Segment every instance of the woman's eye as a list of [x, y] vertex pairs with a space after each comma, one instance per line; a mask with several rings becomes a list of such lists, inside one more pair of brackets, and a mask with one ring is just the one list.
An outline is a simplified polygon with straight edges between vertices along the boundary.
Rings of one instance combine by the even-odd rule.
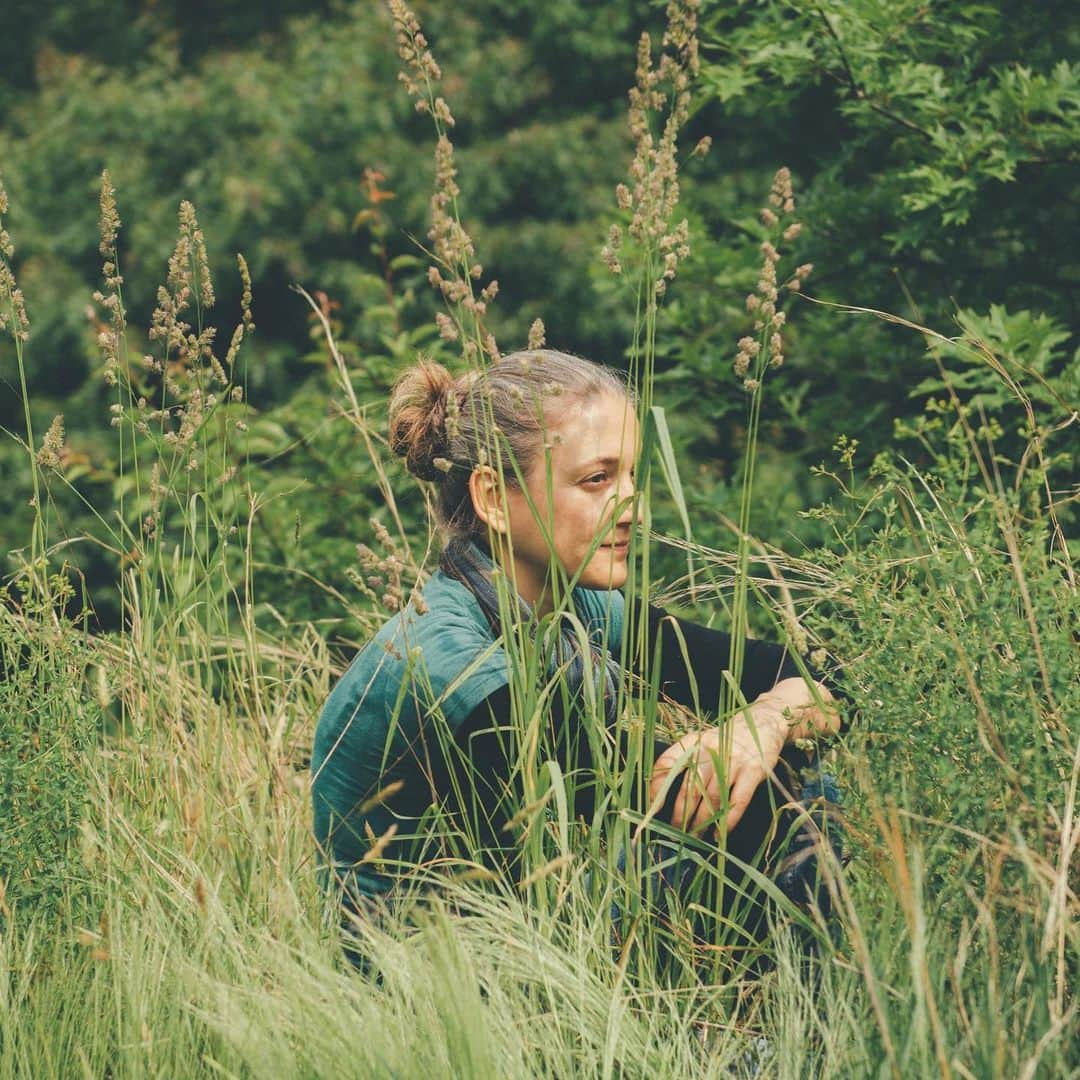
[[607, 475], [604, 473], [597, 473], [587, 478], [585, 482], [588, 483], [602, 483], [607, 479]]

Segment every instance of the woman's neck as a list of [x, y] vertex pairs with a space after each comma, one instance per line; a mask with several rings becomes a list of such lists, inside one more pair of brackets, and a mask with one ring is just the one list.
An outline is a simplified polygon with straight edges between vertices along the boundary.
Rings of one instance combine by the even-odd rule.
[[517, 595], [529, 605], [535, 618], [539, 619], [554, 610], [553, 594], [550, 585], [550, 571], [543, 582], [539, 582], [515, 560], [513, 560], [505, 544], [497, 543], [494, 554], [486, 537], [477, 537], [472, 538], [479, 549], [503, 572], [505, 579], [511, 583], [517, 591]]

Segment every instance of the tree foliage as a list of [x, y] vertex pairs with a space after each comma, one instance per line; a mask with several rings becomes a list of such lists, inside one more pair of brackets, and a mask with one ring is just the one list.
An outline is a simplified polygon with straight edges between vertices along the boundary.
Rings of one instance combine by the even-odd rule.
[[[735, 472], [745, 436], [744, 397], [731, 370], [758, 264], [758, 196], [779, 164], [791, 165], [804, 228], [792, 255], [816, 268], [801, 297], [788, 298], [787, 360], [765, 404], [755, 530], [776, 541], [819, 538], [818, 524], [795, 516], [822, 491], [807, 467], [824, 458], [841, 428], [871, 452], [892, 440], [894, 419], [915, 419], [943, 386], [939, 360], [953, 372], [957, 392], [987, 407], [1002, 390], [988, 369], [885, 325], [807, 302], [811, 298], [898, 312], [939, 328], [987, 331], [1018, 369], [1033, 367], [1045, 384], [1041, 404], [1076, 393], [1076, 202], [1067, 198], [1078, 155], [1077, 19], [1070, 6], [829, 0], [815, 3], [704, 3], [701, 70], [685, 145], [712, 135], [712, 153], [683, 163], [683, 201], [691, 226], [691, 254], [664, 300], [656, 359], [674, 440], [690, 461], [687, 498], [704, 542], [725, 540], [716, 510], [735, 515]], [[397, 86], [390, 22], [377, 4], [281, 5], [255, 25], [244, 5], [228, 5], [224, 19], [164, 5], [92, 13], [63, 3], [32, 13], [4, 43], [34, 63], [5, 67], [0, 151], [33, 329], [28, 351], [31, 395], [42, 424], [64, 411], [71, 477], [89, 499], [121, 482], [95, 343], [101, 315], [87, 308], [99, 274], [94, 241], [98, 176], [109, 166], [127, 219], [120, 253], [132, 351], [141, 351], [181, 198], [196, 201], [215, 266], [242, 250], [252, 269], [259, 335], [248, 344], [246, 381], [259, 467], [282, 494], [265, 523], [279, 554], [289, 535], [333, 543], [332, 493], [372, 491], [366, 462], [332, 406], [332, 374], [313, 315], [290, 287], [298, 282], [319, 294], [376, 427], [388, 382], [418, 347], [433, 347], [431, 320], [438, 299], [422, 277], [432, 165], [426, 125]], [[637, 34], [661, 14], [643, 0], [598, 4], [471, 1], [420, 9], [447, 73], [465, 218], [488, 275], [501, 283], [491, 323], [504, 347], [520, 345], [534, 316], [543, 316], [551, 343], [619, 364], [630, 346], [634, 302], [598, 259], [631, 149], [624, 114]], [[19, 454], [2, 455], [11, 546], [18, 545], [25, 524]], [[18, 432], [22, 419], [10, 346], [0, 344], [0, 424]], [[54, 489], [59, 525], [72, 537], [91, 527], [78, 502]], [[220, 280], [218, 311], [236, 311], [240, 283]], [[117, 569], [87, 550], [92, 582], [108, 583]], [[373, 507], [360, 498], [352, 517], [363, 524]]]

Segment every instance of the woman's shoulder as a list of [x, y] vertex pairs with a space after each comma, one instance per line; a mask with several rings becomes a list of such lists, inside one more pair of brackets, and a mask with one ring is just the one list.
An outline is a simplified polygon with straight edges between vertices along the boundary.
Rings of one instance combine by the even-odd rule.
[[460, 582], [437, 570], [398, 613], [389, 618], [357, 655], [334, 689], [323, 712], [352, 713], [362, 704], [368, 713], [387, 713], [398, 700], [406, 683], [429, 706], [438, 705], [454, 724], [485, 697], [507, 680], [506, 660], [472, 592]]

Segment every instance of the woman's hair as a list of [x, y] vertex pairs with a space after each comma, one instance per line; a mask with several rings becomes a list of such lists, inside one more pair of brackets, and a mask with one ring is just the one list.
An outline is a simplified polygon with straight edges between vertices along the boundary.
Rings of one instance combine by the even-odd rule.
[[[627, 385], [617, 372], [594, 362], [555, 350], [539, 349], [508, 354], [486, 368], [455, 379], [441, 364], [423, 360], [404, 372], [395, 385], [389, 408], [389, 443], [394, 452], [405, 459], [406, 468], [420, 479], [434, 482], [436, 489], [435, 510], [438, 521], [451, 536], [468, 536], [483, 531], [474, 511], [469, 490], [469, 478], [478, 465], [503, 461], [511, 454], [522, 476], [529, 475], [549, 429], [557, 423], [557, 413], [600, 392], [630, 396]], [[517, 484], [512, 466], [504, 469], [504, 483]], [[496, 456], [496, 434], [502, 457]]]

